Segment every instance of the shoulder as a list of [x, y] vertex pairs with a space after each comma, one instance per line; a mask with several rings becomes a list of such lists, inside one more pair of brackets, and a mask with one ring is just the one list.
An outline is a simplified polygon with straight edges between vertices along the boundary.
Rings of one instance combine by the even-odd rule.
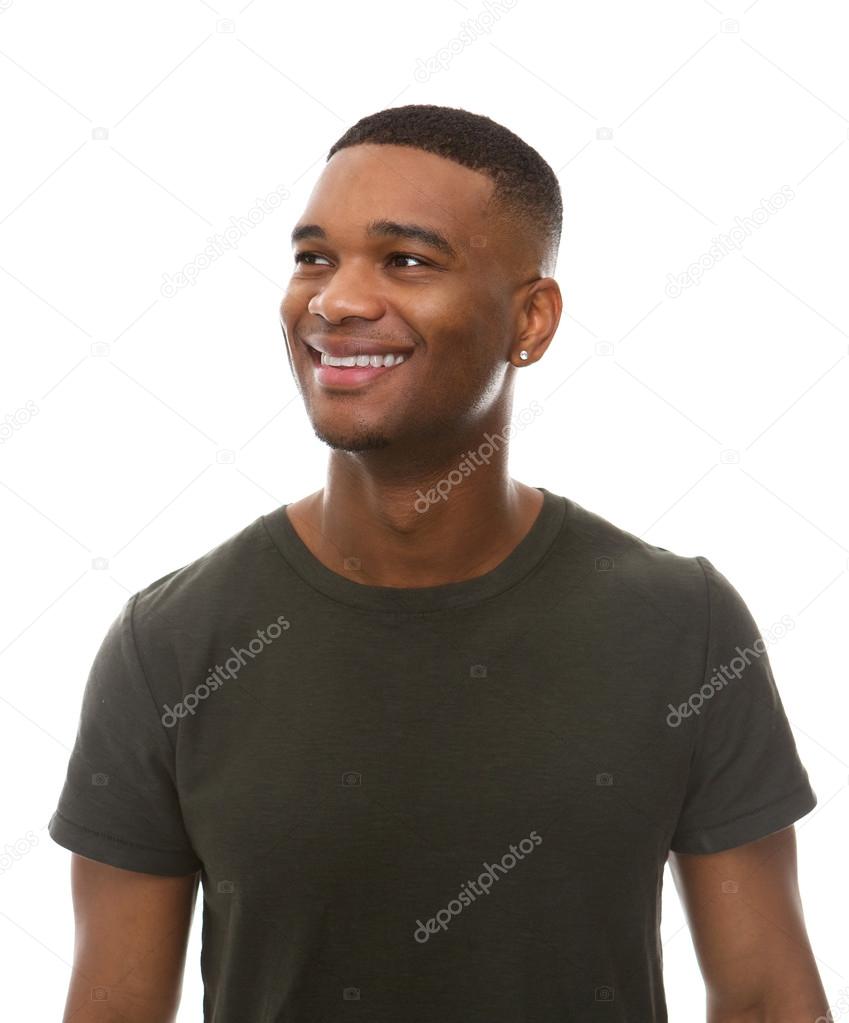
[[247, 609], [262, 580], [276, 563], [275, 551], [260, 517], [191, 561], [152, 581], [134, 593], [128, 602], [133, 628], [141, 641], [164, 635], [172, 640], [182, 635], [189, 639], [195, 639], [221, 624], [234, 609]]
[[684, 608], [701, 616], [708, 608], [707, 571], [716, 571], [707, 559], [700, 555], [687, 555], [650, 543], [622, 526], [568, 498], [564, 498], [566, 512], [562, 529], [555, 546], [555, 553], [561, 556], [563, 570], [575, 572], [589, 584], [592, 591], [625, 598], [648, 599], [655, 603], [660, 601], [679, 611]]

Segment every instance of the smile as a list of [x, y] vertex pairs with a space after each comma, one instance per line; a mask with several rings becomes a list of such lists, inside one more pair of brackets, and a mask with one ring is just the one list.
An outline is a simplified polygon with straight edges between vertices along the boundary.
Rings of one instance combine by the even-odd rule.
[[305, 342], [305, 346], [314, 365], [314, 379], [318, 385], [333, 390], [347, 390], [359, 388], [396, 370], [411, 357], [411, 352], [361, 352], [349, 355], [332, 355], [314, 348]]
[[384, 355], [376, 354], [365, 354], [337, 358], [321, 351], [320, 358], [321, 365], [339, 367], [365, 367], [369, 366], [373, 368], [388, 367], [402, 363], [406, 357], [402, 354], [389, 353]]

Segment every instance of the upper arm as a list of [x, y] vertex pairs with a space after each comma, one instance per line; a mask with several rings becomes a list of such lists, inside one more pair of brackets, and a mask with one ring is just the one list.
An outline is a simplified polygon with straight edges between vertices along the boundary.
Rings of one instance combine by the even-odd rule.
[[694, 945], [707, 990], [709, 1023], [738, 1019], [749, 1009], [767, 1008], [791, 1014], [779, 1018], [796, 1019], [793, 1010], [813, 1019], [827, 1010], [827, 1004], [806, 931], [797, 878], [795, 829], [791, 826], [760, 839], [721, 852], [706, 854], [671, 853], [669, 861], [673, 878], [688, 917]]
[[69, 987], [64, 1020], [79, 1023], [117, 1021], [124, 1023], [170, 1023], [175, 1017], [181, 989], [186, 947], [200, 874], [164, 876], [125, 870], [73, 853], [71, 873], [75, 926], [74, 969]]

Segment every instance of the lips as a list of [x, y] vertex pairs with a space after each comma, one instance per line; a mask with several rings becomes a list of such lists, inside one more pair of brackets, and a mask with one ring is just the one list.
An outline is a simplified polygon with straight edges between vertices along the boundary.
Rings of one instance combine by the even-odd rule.
[[[303, 342], [314, 367], [314, 378], [317, 384], [329, 390], [345, 391], [360, 388], [387, 374], [403, 372], [403, 367], [412, 355], [412, 350], [378, 345], [372, 342], [364, 341], [327, 342], [323, 340], [314, 340], [309, 343]], [[391, 365], [374, 366], [370, 365], [334, 366], [322, 363], [322, 353], [337, 358], [351, 359], [360, 356], [364, 357], [394, 355], [403, 359], [400, 363], [396, 361]]]

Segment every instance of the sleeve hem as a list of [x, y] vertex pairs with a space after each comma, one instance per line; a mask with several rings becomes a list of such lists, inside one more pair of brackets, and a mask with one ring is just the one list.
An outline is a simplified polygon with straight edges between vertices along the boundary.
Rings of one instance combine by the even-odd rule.
[[117, 837], [92, 830], [69, 820], [57, 810], [50, 819], [47, 829], [50, 836], [57, 844], [79, 855], [123, 869], [152, 874], [170, 876], [182, 875], [196, 872], [202, 868], [202, 863], [193, 854], [174, 850], [161, 850], [140, 846]]
[[811, 811], [817, 804], [817, 798], [809, 783], [805, 782], [791, 793], [761, 809], [728, 822], [701, 829], [692, 829], [673, 839], [669, 851], [687, 853], [708, 854], [732, 848], [763, 838], [787, 827]]

